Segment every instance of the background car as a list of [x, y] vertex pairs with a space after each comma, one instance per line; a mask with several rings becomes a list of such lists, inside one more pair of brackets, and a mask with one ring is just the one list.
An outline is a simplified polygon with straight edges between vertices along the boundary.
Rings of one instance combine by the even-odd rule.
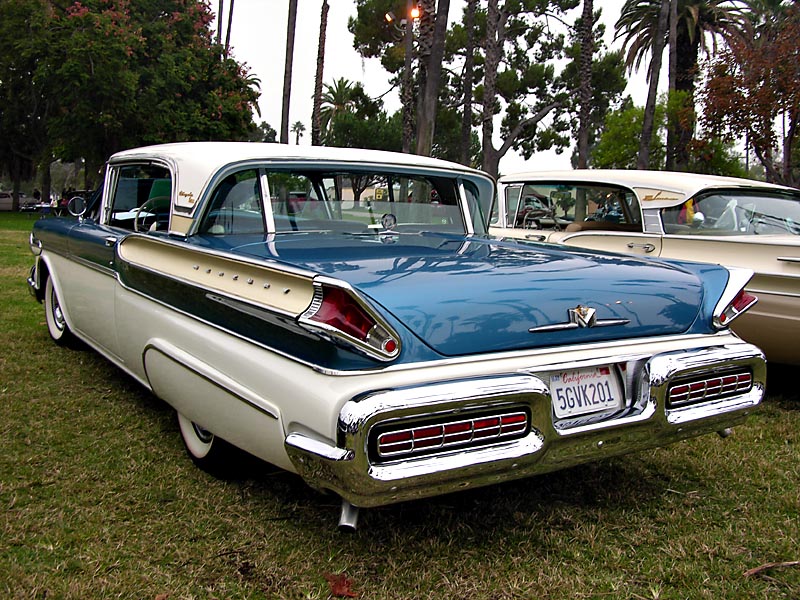
[[[13, 196], [12, 192], [0, 191], [0, 211], [11, 211], [13, 206]], [[27, 204], [28, 200], [26, 194], [20, 191], [18, 195], [20, 209]]]
[[378, 506], [526, 476], [726, 429], [742, 421], [764, 396], [765, 364], [761, 351], [733, 335], [727, 325], [754, 302], [742, 289], [753, 272], [710, 265], [663, 263], [558, 247], [532, 248], [487, 236], [489, 210], [495, 197], [494, 180], [484, 173], [427, 157], [363, 150], [242, 143], [188, 143], [133, 149], [110, 157], [101, 198], [76, 218], [41, 219], [34, 225], [30, 245], [37, 258], [27, 283], [44, 308], [48, 333], [59, 345], [81, 339], [175, 408], [186, 451], [197, 464], [216, 473], [229, 468], [234, 446], [303, 477], [312, 486], [342, 497], [341, 527], [355, 528], [358, 507]]
[[[764, 350], [770, 361], [800, 365], [800, 245], [800, 190], [750, 180], [683, 173], [613, 170], [576, 170], [509, 174], [500, 179], [499, 201], [492, 218], [492, 233], [501, 237], [538, 241], [557, 242], [573, 246], [659, 257], [703, 261], [752, 269], [756, 274], [746, 289], [758, 297], [758, 304], [736, 323], [734, 330]], [[519, 199], [534, 194], [551, 199], [555, 224], [520, 223], [519, 216], [525, 210]]]

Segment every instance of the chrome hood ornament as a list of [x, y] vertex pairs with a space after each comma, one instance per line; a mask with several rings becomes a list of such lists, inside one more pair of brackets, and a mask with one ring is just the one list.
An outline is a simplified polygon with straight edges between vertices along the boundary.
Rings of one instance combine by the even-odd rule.
[[558, 331], [580, 328], [601, 327], [623, 325], [630, 323], [630, 319], [597, 319], [596, 309], [578, 304], [578, 307], [567, 309], [569, 321], [552, 325], [533, 327], [528, 330], [531, 333]]

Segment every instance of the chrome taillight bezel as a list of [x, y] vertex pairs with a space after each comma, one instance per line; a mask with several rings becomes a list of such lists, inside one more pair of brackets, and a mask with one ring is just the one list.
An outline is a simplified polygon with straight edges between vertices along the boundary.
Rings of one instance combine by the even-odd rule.
[[753, 270], [733, 267], [726, 267], [730, 274], [727, 285], [724, 291], [716, 305], [713, 312], [712, 321], [713, 325], [716, 329], [721, 330], [728, 328], [733, 321], [752, 307], [757, 301], [757, 297], [747, 294], [752, 299], [739, 307], [735, 307], [734, 304], [741, 293], [743, 293], [745, 285], [749, 282], [754, 273]]
[[[392, 361], [398, 357], [402, 349], [399, 335], [353, 288], [343, 282], [323, 277], [319, 277], [313, 281], [314, 294], [311, 302], [308, 307], [298, 318], [298, 323], [306, 329], [315, 333], [333, 342], [354, 350], [374, 359], [384, 362]], [[323, 305], [325, 289], [335, 289], [345, 294], [373, 323], [363, 340], [324, 322], [313, 319]]]

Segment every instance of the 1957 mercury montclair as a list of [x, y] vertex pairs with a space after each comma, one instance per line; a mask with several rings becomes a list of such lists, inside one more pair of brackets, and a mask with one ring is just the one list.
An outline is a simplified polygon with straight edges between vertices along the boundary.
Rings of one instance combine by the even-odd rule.
[[44, 305], [49, 334], [60, 345], [80, 338], [176, 409], [185, 446], [196, 464], [222, 469], [234, 446], [297, 474], [314, 487], [342, 497], [341, 527], [354, 529], [359, 507], [372, 507], [531, 475], [726, 429], [742, 420], [763, 398], [766, 365], [761, 350], [739, 339], [727, 326], [757, 300], [742, 290], [753, 272], [705, 264], [663, 261], [548, 245], [499, 241], [486, 235], [496, 185], [484, 173], [430, 158], [373, 151], [241, 143], [186, 143], [135, 149], [114, 154], [108, 163], [102, 195], [94, 202], [72, 201], [76, 217], [37, 220], [30, 238], [36, 261], [28, 281], [32, 292]]

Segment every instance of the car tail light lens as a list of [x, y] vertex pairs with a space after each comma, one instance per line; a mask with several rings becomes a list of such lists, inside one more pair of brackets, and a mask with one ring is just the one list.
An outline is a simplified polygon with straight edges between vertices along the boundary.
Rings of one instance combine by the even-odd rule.
[[746, 393], [751, 390], [753, 383], [753, 377], [751, 371], [737, 371], [711, 376], [704, 374], [700, 374], [692, 378], [683, 378], [670, 385], [667, 397], [667, 404], [669, 408], [673, 408], [715, 400], [730, 396]]
[[749, 293], [744, 290], [740, 290], [733, 300], [716, 318], [719, 327], [728, 327], [733, 320], [750, 308], [757, 302], [757, 297]]
[[753, 271], [728, 266], [729, 278], [726, 288], [716, 306], [713, 313], [713, 326], [718, 329], [726, 329], [739, 316], [752, 307], [758, 301], [757, 297], [747, 292], [744, 288], [753, 275]]
[[423, 423], [412, 427], [402, 426], [388, 430], [381, 428], [375, 439], [375, 449], [378, 459], [394, 459], [419, 454], [427, 454], [437, 450], [446, 450], [451, 448], [479, 446], [494, 442], [523, 437], [529, 431], [529, 418], [526, 412], [516, 410], [499, 414], [482, 415], [472, 418], [441, 422], [430, 424]]
[[331, 337], [337, 341], [353, 347], [381, 360], [391, 360], [399, 354], [400, 345], [398, 336], [371, 310], [350, 291], [342, 288], [323, 284], [315, 284], [315, 293], [311, 305], [300, 318], [300, 322], [306, 326]]

